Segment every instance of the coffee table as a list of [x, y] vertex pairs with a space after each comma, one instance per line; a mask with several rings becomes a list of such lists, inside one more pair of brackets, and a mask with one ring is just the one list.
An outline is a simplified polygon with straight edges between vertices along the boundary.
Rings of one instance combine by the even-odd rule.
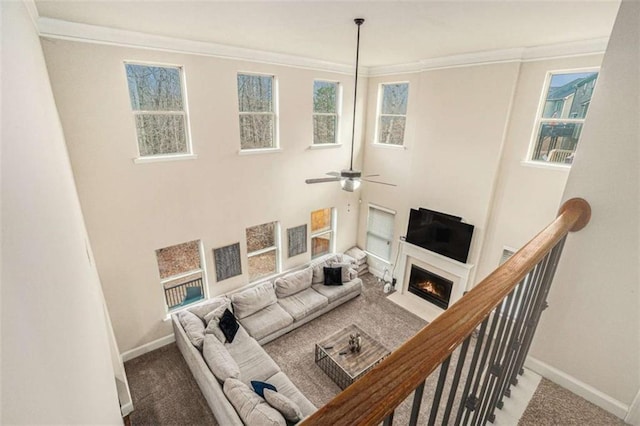
[[[356, 325], [352, 324], [315, 344], [315, 363], [343, 390], [370, 370], [391, 353], [387, 348], [370, 336]], [[360, 333], [362, 342], [360, 352], [350, 352], [349, 347], [349, 340], [350, 334]]]

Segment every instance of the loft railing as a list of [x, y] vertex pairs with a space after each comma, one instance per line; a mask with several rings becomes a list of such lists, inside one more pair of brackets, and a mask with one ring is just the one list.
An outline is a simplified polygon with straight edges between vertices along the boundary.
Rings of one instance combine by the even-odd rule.
[[[464, 424], [482, 425], [494, 420], [496, 407], [502, 408], [504, 395], [509, 397], [511, 386], [517, 384], [518, 375], [523, 374], [523, 366], [542, 312], [547, 307], [546, 299], [567, 234], [582, 229], [590, 220], [590, 206], [585, 200], [576, 198], [568, 201], [563, 205], [556, 220], [547, 227], [502, 265], [412, 338], [396, 350], [362, 378], [354, 383], [303, 422], [303, 426], [393, 424], [394, 414], [403, 414], [409, 425]], [[399, 405], [413, 393], [410, 412], [400, 413]], [[439, 366], [439, 375], [430, 377]]]
[[186, 281], [183, 279], [177, 282], [165, 284], [164, 292], [167, 305], [169, 309], [171, 309], [182, 305], [186, 301], [187, 295], [187, 288], [192, 287], [199, 288], [199, 296], [192, 299], [195, 301], [201, 299], [204, 293], [202, 273], [198, 272], [197, 275]]

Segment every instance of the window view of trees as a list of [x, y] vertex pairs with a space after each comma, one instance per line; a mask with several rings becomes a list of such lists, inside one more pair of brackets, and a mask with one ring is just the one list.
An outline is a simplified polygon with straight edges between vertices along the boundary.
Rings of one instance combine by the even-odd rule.
[[186, 117], [183, 100], [181, 78], [182, 68], [139, 65], [135, 64], [125, 64], [131, 104], [135, 117], [136, 126], [140, 156], [148, 156], [189, 153], [186, 132]]
[[382, 84], [380, 92], [378, 130], [378, 136], [377, 143], [384, 144], [399, 145], [403, 145], [406, 120], [409, 87], [409, 83], [396, 83], [392, 84]]
[[251, 227], [246, 229], [246, 237], [248, 257], [248, 264], [249, 280], [254, 281], [265, 276], [271, 275], [277, 272], [277, 258], [278, 242], [276, 234], [277, 230], [277, 222], [271, 222]]
[[320, 81], [314, 81], [313, 102], [313, 144], [323, 144], [336, 143], [337, 141], [338, 110], [337, 106], [338, 98], [338, 83], [334, 82]]
[[598, 75], [597, 71], [577, 73], [551, 74], [549, 81], [549, 88], [543, 100], [542, 113], [537, 123], [538, 130], [531, 159], [535, 161], [541, 161], [545, 162], [571, 164], [573, 160], [578, 142], [595, 87]]
[[332, 221], [333, 208], [326, 208], [311, 212], [311, 236], [312, 258], [314, 258], [331, 252], [331, 244], [333, 236]]
[[160, 277], [166, 303], [169, 310], [177, 308], [187, 304], [194, 303], [204, 298], [204, 283], [203, 270], [201, 262], [200, 241], [196, 240], [189, 242], [180, 244], [156, 250], [156, 255]]
[[238, 74], [237, 78], [238, 90], [240, 131], [241, 149], [252, 149], [271, 148], [275, 147], [275, 116], [273, 102], [273, 98], [274, 76], [243, 74]]

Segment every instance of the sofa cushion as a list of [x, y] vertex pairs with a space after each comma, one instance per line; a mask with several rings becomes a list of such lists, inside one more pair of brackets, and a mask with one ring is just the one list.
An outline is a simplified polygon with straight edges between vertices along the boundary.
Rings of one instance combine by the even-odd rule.
[[267, 380], [267, 382], [272, 384], [277, 388], [279, 393], [285, 396], [295, 403], [301, 410], [303, 417], [309, 416], [316, 411], [316, 407], [306, 398], [283, 372], [278, 372]]
[[351, 264], [346, 262], [342, 262], [340, 263], [333, 263], [330, 267], [342, 267], [341, 271], [342, 283], [345, 283], [354, 279], [357, 278], [357, 271], [353, 269]]
[[330, 266], [331, 263], [342, 262], [342, 254], [329, 254], [321, 257], [315, 260], [310, 266], [313, 270], [312, 283], [324, 283], [324, 273], [323, 268], [326, 266]]
[[231, 378], [224, 382], [223, 390], [225, 394], [238, 413], [244, 424], [248, 425], [273, 426], [286, 426], [286, 422], [283, 416], [266, 402], [245, 384], [235, 379]]
[[222, 383], [229, 378], [233, 378], [238, 379], [240, 376], [240, 370], [238, 365], [226, 348], [223, 343], [218, 340], [213, 334], [207, 334], [204, 339], [203, 350], [203, 356], [205, 361], [216, 378]]
[[328, 298], [310, 288], [285, 298], [281, 298], [278, 302], [287, 313], [297, 321], [323, 308], [328, 305]]
[[324, 277], [324, 285], [343, 285], [342, 276], [342, 267], [336, 267], [330, 266], [332, 267], [323, 267]]
[[332, 303], [348, 294], [355, 292], [361, 292], [362, 284], [362, 280], [358, 278], [343, 284], [342, 286], [326, 286], [322, 284], [313, 284], [312, 289], [316, 291], [322, 295], [328, 298], [330, 304]]
[[239, 379], [248, 385], [252, 380], [264, 381], [276, 373], [281, 371], [280, 368], [262, 348], [255, 339], [248, 335], [249, 334], [241, 326], [233, 342], [224, 345], [231, 356], [236, 362], [240, 370], [240, 375]]
[[231, 295], [231, 299], [236, 317], [242, 319], [247, 317], [270, 305], [275, 304], [277, 300], [274, 288], [272, 282], [265, 282], [254, 287]]
[[313, 269], [309, 267], [299, 271], [293, 272], [275, 280], [274, 284], [277, 298], [280, 298], [289, 296], [304, 290], [311, 286], [312, 282]]
[[178, 319], [191, 343], [200, 350], [202, 350], [203, 343], [205, 335], [205, 327], [203, 321], [198, 316], [187, 310], [178, 313]]
[[201, 320], [206, 322], [205, 317], [206, 315], [220, 306], [228, 302], [229, 300], [228, 298], [223, 296], [224, 297], [216, 297], [206, 302], [192, 307], [188, 309], [191, 312], [198, 316]]
[[206, 333], [215, 335], [222, 343], [226, 343], [226, 338], [220, 326], [220, 321], [225, 311], [231, 308], [231, 302], [228, 298], [224, 303], [205, 315], [205, 322], [207, 325], [205, 332]]
[[291, 315], [284, 310], [278, 303], [267, 306], [267, 307], [262, 310], [240, 320], [240, 322], [246, 329], [252, 337], [258, 340], [293, 323], [294, 320]]
[[269, 389], [264, 389], [264, 398], [267, 403], [281, 413], [286, 420], [294, 423], [300, 421], [303, 417], [301, 410], [293, 401], [284, 395], [276, 391]]

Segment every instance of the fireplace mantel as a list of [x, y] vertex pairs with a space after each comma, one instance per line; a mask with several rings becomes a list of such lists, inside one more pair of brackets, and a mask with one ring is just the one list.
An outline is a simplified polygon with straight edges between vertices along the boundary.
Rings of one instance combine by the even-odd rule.
[[389, 299], [406, 309], [428, 321], [432, 321], [445, 310], [409, 292], [408, 287], [411, 265], [415, 265], [449, 279], [454, 283], [450, 298], [449, 307], [463, 296], [469, 284], [469, 278], [474, 265], [466, 264], [409, 243], [401, 240], [398, 263], [396, 269], [399, 273], [397, 277], [396, 292], [388, 297]]

